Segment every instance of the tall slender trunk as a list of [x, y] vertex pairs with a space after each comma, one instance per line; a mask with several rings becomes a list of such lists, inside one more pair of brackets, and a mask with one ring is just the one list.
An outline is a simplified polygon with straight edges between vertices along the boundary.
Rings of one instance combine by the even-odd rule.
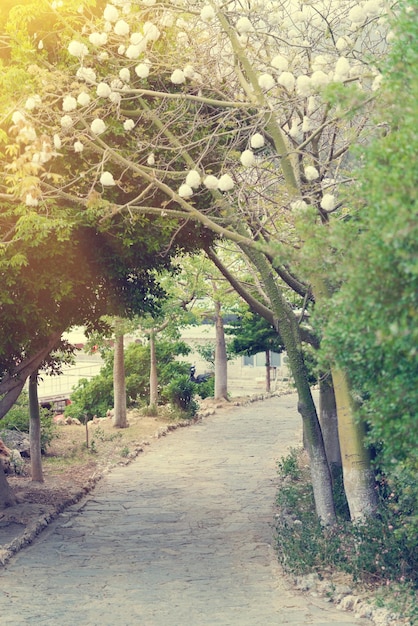
[[40, 412], [38, 394], [38, 372], [37, 370], [30, 375], [28, 392], [29, 396], [29, 411], [30, 417], [29, 426], [30, 448], [31, 470], [31, 475], [32, 481], [39, 482], [44, 482], [42, 466], [41, 435], [41, 427]]
[[114, 360], [113, 375], [114, 407], [113, 426], [117, 428], [125, 428], [128, 426], [127, 419], [126, 396], [125, 368], [124, 365], [124, 335], [115, 328]]
[[301, 348], [301, 344], [298, 326], [292, 310], [286, 301], [274, 278], [273, 271], [265, 256], [255, 251], [244, 247], [244, 251], [251, 260], [259, 272], [270, 300], [273, 311], [276, 317], [276, 327], [282, 338], [287, 354], [298, 395], [298, 410], [302, 417], [306, 449], [309, 455], [311, 475], [317, 514], [322, 524], [328, 525], [334, 524], [336, 520], [332, 489], [332, 480], [326, 456], [324, 443], [315, 404], [313, 400]]
[[370, 456], [365, 444], [364, 424], [356, 419], [353, 402], [347, 378], [344, 372], [337, 368], [331, 368], [338, 415], [338, 429], [343, 467], [343, 475], [344, 487], [352, 520], [360, 520], [375, 513], [377, 506], [377, 498], [376, 485], [373, 470], [371, 469]]
[[227, 357], [225, 335], [223, 322], [221, 314], [221, 305], [219, 301], [215, 301], [215, 326], [216, 332], [215, 355], [215, 382], [214, 395], [215, 399], [228, 399], [227, 378]]
[[320, 378], [319, 389], [319, 416], [324, 442], [326, 453], [331, 472], [333, 478], [339, 477], [342, 472], [342, 463], [341, 454], [338, 431], [338, 421], [336, 401], [331, 376]]
[[153, 407], [153, 408], [158, 406], [158, 383], [157, 362], [155, 340], [155, 332], [152, 330], [149, 335], [150, 351], [150, 390], [149, 407]]
[[266, 392], [269, 393], [271, 392], [271, 365], [270, 354], [270, 350], [266, 350], [265, 352], [266, 360]]

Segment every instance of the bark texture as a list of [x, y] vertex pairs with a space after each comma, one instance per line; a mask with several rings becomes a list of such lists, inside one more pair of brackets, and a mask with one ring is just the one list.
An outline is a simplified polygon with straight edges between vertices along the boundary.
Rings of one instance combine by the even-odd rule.
[[124, 363], [124, 335], [121, 333], [115, 333], [114, 358], [113, 380], [114, 400], [114, 407], [113, 426], [117, 428], [125, 428], [128, 426], [127, 421], [126, 398], [125, 370]]
[[215, 300], [215, 326], [216, 332], [215, 355], [215, 382], [214, 395], [215, 399], [227, 399], [228, 395], [227, 380], [227, 356], [223, 321], [221, 314], [221, 303]]
[[341, 454], [338, 431], [338, 421], [336, 401], [331, 376], [321, 378], [319, 385], [320, 392], [319, 401], [319, 416], [324, 442], [326, 454], [327, 458], [333, 478], [341, 475], [342, 469], [342, 463]]
[[38, 372], [36, 371], [30, 375], [29, 382], [29, 412], [30, 416], [29, 427], [30, 449], [31, 471], [31, 477], [33, 482], [44, 482], [42, 463], [41, 438], [41, 424], [39, 403], [38, 396]]
[[377, 507], [377, 495], [374, 474], [371, 468], [369, 453], [364, 444], [365, 438], [364, 425], [356, 419], [350, 390], [346, 375], [342, 370], [333, 367], [332, 376], [338, 415], [338, 429], [343, 467], [343, 475], [344, 487], [352, 520], [360, 520], [373, 515]]
[[158, 404], [158, 385], [157, 362], [155, 340], [155, 334], [152, 330], [149, 335], [150, 351], [150, 391], [149, 406], [157, 408]]

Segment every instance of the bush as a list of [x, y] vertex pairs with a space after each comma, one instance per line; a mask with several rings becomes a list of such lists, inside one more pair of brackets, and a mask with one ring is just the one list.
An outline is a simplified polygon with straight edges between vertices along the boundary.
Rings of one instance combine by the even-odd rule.
[[[112, 408], [114, 403], [113, 392], [113, 352], [109, 351], [105, 356], [105, 363], [98, 375], [89, 380], [83, 379], [77, 385], [71, 395], [72, 404], [65, 408], [65, 414], [84, 421], [86, 415], [89, 420], [95, 415], [100, 416], [105, 416], [108, 410]], [[147, 405], [149, 400], [149, 387], [150, 353], [149, 346], [133, 343], [125, 349], [125, 364], [127, 403], [128, 408]], [[174, 360], [176, 355], [187, 353], [189, 349], [182, 341], [158, 341], [156, 346], [157, 358], [157, 369], [161, 402], [169, 402], [166, 390], [166, 386], [189, 371], [189, 364], [179, 362]]]
[[277, 498], [278, 512], [276, 519], [276, 534], [279, 559], [286, 570], [298, 574], [335, 569], [348, 573], [356, 580], [368, 583], [372, 582], [388, 586], [408, 584], [410, 590], [418, 586], [418, 558], [415, 543], [408, 540], [408, 534], [405, 530], [405, 518], [401, 510], [391, 502], [391, 493], [387, 498], [383, 488], [377, 516], [353, 524], [345, 519], [344, 510], [340, 514], [337, 524], [329, 528], [321, 527], [316, 514], [309, 470], [300, 463], [295, 467], [297, 451], [293, 451], [288, 457], [282, 459], [279, 464], [280, 486]]
[[173, 407], [184, 413], [189, 417], [193, 417], [196, 413], [198, 406], [194, 398], [196, 391], [197, 385], [191, 381], [189, 375], [184, 375], [174, 380], [167, 386], [167, 394]]
[[[29, 410], [29, 401], [27, 392], [22, 392], [17, 401], [0, 422], [0, 438], [2, 430], [15, 430], [24, 433], [29, 433], [29, 425], [30, 421]], [[57, 436], [57, 428], [53, 421], [51, 412], [46, 409], [40, 409], [41, 431], [41, 449], [44, 454], [53, 438]]]

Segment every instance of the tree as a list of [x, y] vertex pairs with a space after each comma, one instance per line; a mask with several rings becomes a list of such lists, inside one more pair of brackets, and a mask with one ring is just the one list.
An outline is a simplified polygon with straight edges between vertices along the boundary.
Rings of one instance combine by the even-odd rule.
[[356, 173], [358, 182], [344, 200], [358, 210], [355, 217], [344, 229], [344, 240], [341, 232], [335, 234], [338, 252], [345, 261], [341, 264], [342, 286], [334, 296], [325, 331], [324, 351], [351, 372], [358, 401], [357, 415], [368, 424], [368, 437], [377, 455], [376, 465], [384, 477], [401, 522], [399, 532], [406, 535], [408, 543], [415, 540], [417, 528], [416, 510], [418, 499], [415, 476], [418, 468], [418, 457], [415, 443], [417, 434], [417, 297], [418, 291], [417, 252], [417, 201], [416, 184], [418, 169], [414, 156], [418, 150], [416, 128], [418, 113], [418, 34], [417, 3], [405, 10], [394, 26], [394, 45], [384, 70], [383, 91], [380, 104], [376, 112], [375, 125], [385, 130], [362, 154], [361, 168]]
[[[338, 201], [338, 188], [350, 179], [350, 148], [354, 141], [366, 141], [373, 130], [368, 118], [380, 76], [377, 65], [385, 49], [386, 24], [380, 19], [383, 9], [377, 2], [358, 7], [349, 2], [315, 7], [304, 5], [301, 11], [290, 2], [280, 5], [280, 11], [270, 12], [269, 2], [248, 6], [250, 16], [235, 13], [233, 3], [220, 8], [214, 1], [203, 6], [200, 15], [184, 1], [182, 20], [176, 20], [178, 8], [140, 3], [122, 18], [117, 7], [111, 4], [102, 12], [71, 18], [86, 25], [85, 35], [70, 36], [60, 27], [53, 32], [60, 44], [36, 53], [39, 60], [36, 81], [45, 83], [46, 73], [41, 64], [55, 63], [54, 90], [44, 89], [42, 99], [14, 123], [16, 137], [21, 137], [31, 120], [50, 137], [58, 135], [62, 153], [80, 152], [82, 165], [67, 169], [58, 184], [45, 183], [45, 174], [53, 175], [60, 161], [51, 145], [42, 150], [42, 167], [31, 179], [12, 176], [13, 193], [31, 205], [61, 200], [83, 209], [91, 203], [91, 190], [100, 195], [95, 217], [104, 225], [117, 217], [135, 221], [158, 215], [161, 223], [180, 218], [180, 229], [191, 219], [218, 235], [235, 242], [252, 263], [271, 304], [275, 322], [285, 344], [299, 395], [299, 406], [308, 436], [318, 513], [324, 522], [332, 521], [333, 516], [321, 430], [307, 380], [299, 323], [283, 292], [281, 280], [293, 288], [306, 285], [307, 301], [327, 301], [336, 282], [330, 223], [345, 214]], [[353, 519], [373, 512], [373, 484], [360, 426], [355, 422], [347, 374], [332, 365], [344, 459], [346, 464], [345, 486]], [[32, 139], [19, 156], [25, 162], [41, 151]], [[75, 60], [74, 72], [63, 71], [69, 58]], [[87, 168], [90, 173], [88, 181], [78, 175]], [[64, 11], [53, 16], [64, 25]]]
[[29, 402], [30, 424], [29, 432], [30, 436], [30, 445], [31, 471], [32, 481], [40, 482], [44, 482], [42, 466], [41, 435], [41, 428], [40, 409], [38, 397], [38, 371], [31, 374], [29, 381]]
[[266, 391], [271, 392], [271, 380], [270, 367], [271, 369], [270, 354], [272, 350], [278, 353], [283, 352], [283, 344], [275, 328], [262, 317], [248, 311], [243, 311], [241, 315], [230, 323], [226, 333], [234, 335], [231, 346], [232, 350], [237, 354], [245, 354], [249, 356], [254, 355], [260, 352], [264, 351], [266, 355]]

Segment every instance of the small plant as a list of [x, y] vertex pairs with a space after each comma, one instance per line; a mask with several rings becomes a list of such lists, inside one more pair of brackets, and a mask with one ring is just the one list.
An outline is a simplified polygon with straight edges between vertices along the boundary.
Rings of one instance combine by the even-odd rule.
[[184, 414], [189, 417], [193, 417], [197, 413], [198, 406], [194, 398], [197, 385], [190, 380], [189, 376], [185, 375], [174, 380], [168, 385], [167, 390], [168, 397], [174, 409], [180, 410]]
[[120, 454], [121, 457], [125, 458], [129, 456], [129, 449], [126, 445], [121, 451]]
[[278, 468], [279, 474], [283, 477], [287, 476], [295, 480], [300, 479], [301, 472], [298, 463], [298, 457], [300, 450], [296, 448], [292, 448], [289, 453], [287, 457], [282, 457], [280, 461], [278, 461]]

